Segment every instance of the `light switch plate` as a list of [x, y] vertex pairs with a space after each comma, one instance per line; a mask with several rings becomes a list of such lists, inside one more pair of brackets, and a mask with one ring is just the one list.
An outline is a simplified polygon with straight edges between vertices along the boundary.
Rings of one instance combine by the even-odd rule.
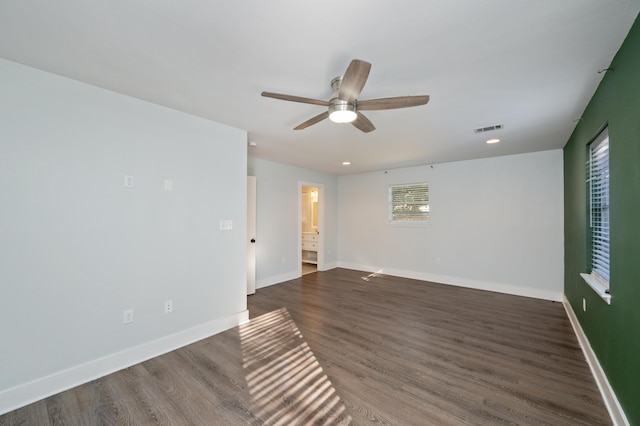
[[173, 189], [173, 183], [171, 179], [164, 179], [164, 190], [168, 192], [172, 191]]
[[132, 176], [127, 175], [125, 176], [124, 177], [124, 187], [127, 188], [134, 188], [134, 177]]
[[221, 220], [220, 223], [220, 230], [226, 231], [228, 230], [232, 230], [233, 225], [233, 221], [231, 220]]

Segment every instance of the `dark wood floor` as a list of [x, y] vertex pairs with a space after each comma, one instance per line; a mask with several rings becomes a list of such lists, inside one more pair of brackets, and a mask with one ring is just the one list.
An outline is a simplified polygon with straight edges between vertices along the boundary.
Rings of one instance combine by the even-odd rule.
[[0, 417], [0, 424], [57, 425], [164, 424], [168, 425], [357, 424], [432, 425], [591, 425], [612, 424], [561, 303], [553, 302], [337, 269], [261, 289], [248, 300], [252, 320], [247, 324], [46, 399]]

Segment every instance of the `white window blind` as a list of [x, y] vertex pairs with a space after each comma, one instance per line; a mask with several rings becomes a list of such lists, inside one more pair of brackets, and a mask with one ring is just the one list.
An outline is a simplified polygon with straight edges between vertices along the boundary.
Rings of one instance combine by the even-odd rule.
[[413, 223], [418, 222], [427, 222], [429, 215], [429, 185], [426, 183], [418, 183], [420, 184], [398, 185], [389, 186], [389, 222], [403, 222]]
[[610, 255], [609, 209], [610, 205], [609, 188], [609, 140], [607, 128], [590, 144], [590, 159], [588, 163], [588, 182], [590, 201], [591, 255], [591, 274], [608, 288], [610, 276]]

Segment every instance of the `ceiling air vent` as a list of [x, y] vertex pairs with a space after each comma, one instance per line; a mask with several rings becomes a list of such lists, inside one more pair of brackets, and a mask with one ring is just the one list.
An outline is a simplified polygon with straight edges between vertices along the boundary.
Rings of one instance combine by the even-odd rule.
[[497, 125], [495, 125], [484, 127], [474, 129], [474, 133], [482, 133], [490, 131], [502, 129], [503, 127], [502, 123]]

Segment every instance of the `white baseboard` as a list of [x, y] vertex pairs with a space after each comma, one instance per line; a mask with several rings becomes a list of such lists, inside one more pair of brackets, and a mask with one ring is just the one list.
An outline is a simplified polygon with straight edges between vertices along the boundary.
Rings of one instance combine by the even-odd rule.
[[236, 314], [209, 322], [162, 338], [70, 368], [16, 387], [0, 392], [0, 415], [37, 401], [139, 363], [224, 331], [239, 325], [249, 320], [249, 312], [245, 310]]
[[371, 272], [377, 272], [383, 275], [388, 275], [437, 283], [477, 289], [521, 296], [554, 301], [562, 302], [562, 291], [558, 292], [500, 283], [482, 281], [459, 277], [404, 270], [397, 269], [383, 268], [349, 263], [339, 262], [338, 266], [343, 268]]
[[338, 262], [325, 262], [321, 271], [326, 271], [337, 268], [338, 266]]
[[[293, 271], [274, 276], [266, 277], [257, 279], [256, 284], [257, 289], [266, 287], [277, 284], [283, 283], [283, 282], [299, 278], [301, 277], [301, 273], [297, 271]], [[328, 263], [324, 263], [323, 268], [320, 270], [325, 271], [339, 267], [337, 262], [330, 262]]]
[[256, 288], [260, 288], [267, 287], [272, 285], [277, 284], [294, 279], [298, 278], [302, 275], [296, 271], [292, 271], [287, 273], [269, 277], [261, 278], [257, 280], [256, 284]]
[[582, 328], [568, 299], [563, 295], [562, 303], [568, 316], [583, 352], [608, 410], [614, 425], [624, 425], [626, 426], [630, 424], [599, 362], [595, 353], [591, 347], [588, 339]]

